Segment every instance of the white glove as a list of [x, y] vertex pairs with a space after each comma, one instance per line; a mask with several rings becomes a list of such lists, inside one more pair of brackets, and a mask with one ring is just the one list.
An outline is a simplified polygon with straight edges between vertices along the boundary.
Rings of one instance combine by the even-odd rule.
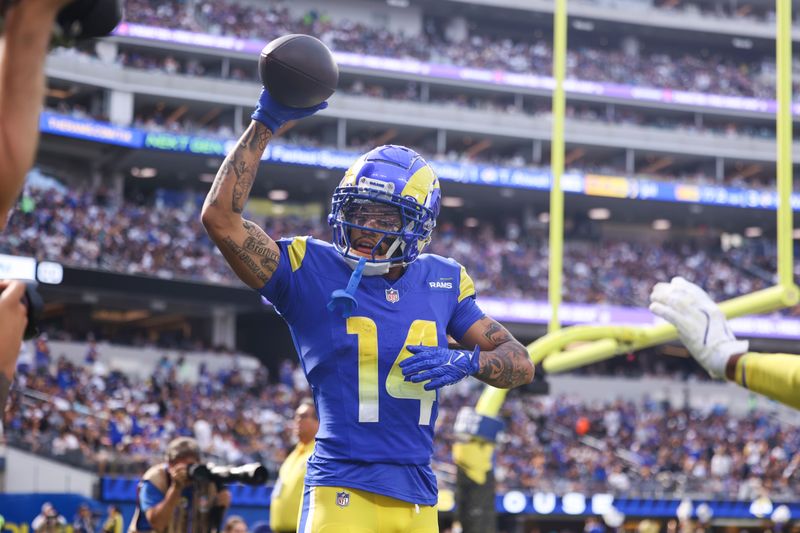
[[677, 329], [681, 340], [699, 363], [715, 378], [724, 378], [727, 362], [731, 356], [748, 352], [748, 341], [737, 341], [728, 326], [724, 315], [720, 309], [700, 287], [681, 277], [674, 277], [670, 283], [657, 283], [650, 294], [651, 304], [649, 308], [654, 314], [673, 324]]

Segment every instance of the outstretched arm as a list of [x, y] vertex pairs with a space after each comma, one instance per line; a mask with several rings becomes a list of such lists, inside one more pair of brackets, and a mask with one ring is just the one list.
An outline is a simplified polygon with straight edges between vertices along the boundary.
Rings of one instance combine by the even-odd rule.
[[744, 354], [731, 356], [726, 365], [726, 378], [737, 383], [743, 387], [761, 394], [792, 407], [800, 410], [800, 356], [787, 354], [757, 353], [749, 352]]
[[675, 277], [668, 283], [657, 283], [652, 292], [650, 310], [674, 325], [678, 331], [681, 340], [693, 356], [713, 377], [724, 378], [790, 406], [800, 409], [800, 356], [785, 354], [761, 354], [748, 351], [748, 342], [737, 340], [731, 331], [722, 311], [700, 287], [680, 277]]
[[507, 329], [488, 316], [484, 316], [470, 327], [460, 342], [464, 346], [481, 346], [478, 372], [473, 376], [490, 385], [500, 388], [511, 388], [530, 383], [534, 376], [534, 366], [525, 347], [510, 334]]
[[0, 38], [0, 231], [6, 227], [8, 213], [15, 203], [23, 185], [25, 176], [33, 164], [39, 137], [39, 114], [43, 104], [45, 85], [44, 64], [57, 12], [71, 0], [25, 0], [11, 5], [6, 13], [4, 24], [5, 32]]

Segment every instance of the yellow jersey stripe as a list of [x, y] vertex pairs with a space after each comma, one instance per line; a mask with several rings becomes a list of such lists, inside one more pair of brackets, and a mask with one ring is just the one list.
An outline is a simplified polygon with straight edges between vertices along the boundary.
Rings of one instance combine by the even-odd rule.
[[475, 290], [473, 281], [466, 271], [465, 267], [461, 265], [460, 278], [460, 293], [458, 298], [458, 302], [461, 302], [464, 298], [472, 296], [475, 294]]
[[308, 236], [301, 237], [295, 237], [288, 248], [288, 253], [293, 273], [298, 270], [301, 266], [306, 253]]

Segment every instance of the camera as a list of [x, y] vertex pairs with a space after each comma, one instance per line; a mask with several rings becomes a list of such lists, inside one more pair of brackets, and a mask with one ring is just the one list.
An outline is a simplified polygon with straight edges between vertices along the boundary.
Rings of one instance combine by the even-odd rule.
[[248, 485], [261, 485], [267, 482], [268, 476], [268, 472], [266, 468], [259, 463], [251, 463], [239, 466], [217, 465], [213, 463], [196, 463], [189, 466], [187, 471], [189, 479], [193, 481], [206, 481], [224, 484], [234, 483], [237, 482]]
[[36, 284], [32, 282], [27, 282], [25, 292], [22, 301], [27, 310], [27, 326], [24, 332], [23, 339], [29, 340], [39, 335], [39, 331], [38, 325], [43, 313], [44, 303], [42, 298], [36, 288]]

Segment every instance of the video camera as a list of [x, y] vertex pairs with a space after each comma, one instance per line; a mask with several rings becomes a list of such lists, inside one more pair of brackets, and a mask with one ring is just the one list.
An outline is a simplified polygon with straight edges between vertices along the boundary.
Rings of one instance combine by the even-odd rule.
[[196, 463], [188, 466], [188, 476], [191, 481], [208, 481], [222, 484], [226, 484], [238, 482], [247, 485], [264, 485], [268, 479], [268, 471], [264, 466], [259, 463], [251, 463], [239, 466], [216, 465], [213, 463]]

